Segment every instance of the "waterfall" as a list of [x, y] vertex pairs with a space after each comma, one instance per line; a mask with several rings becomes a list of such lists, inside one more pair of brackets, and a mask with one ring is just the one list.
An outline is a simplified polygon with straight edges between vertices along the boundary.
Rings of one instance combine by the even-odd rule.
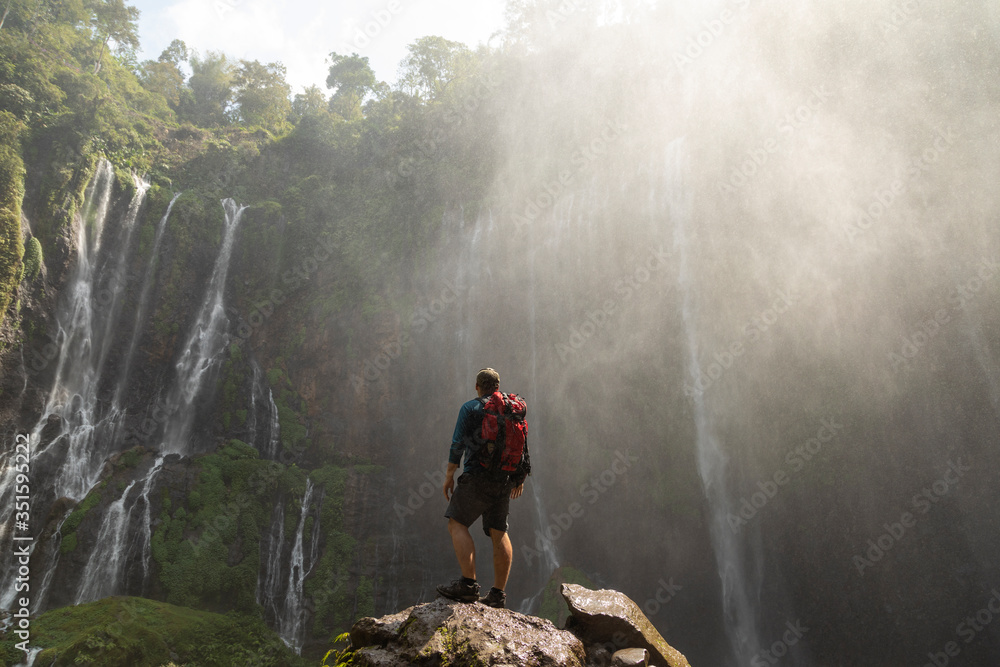
[[267, 458], [277, 461], [280, 450], [280, 423], [278, 410], [275, 402], [273, 398], [273, 392], [269, 388], [268, 393], [270, 412], [270, 432], [267, 453]]
[[[143, 579], [142, 583], [144, 591], [149, 577], [149, 563], [151, 558], [152, 524], [151, 508], [149, 496], [164, 460], [164, 456], [158, 456], [150, 470], [146, 475], [140, 495], [143, 506], [143, 513], [141, 519], [141, 533], [142, 543], [141, 554], [143, 569]], [[136, 505], [133, 506], [129, 513], [129, 518], [131, 521], [131, 514]]]
[[[76, 226], [77, 262], [67, 290], [70, 300], [57, 318], [59, 349], [55, 378], [41, 419], [33, 430], [31, 441], [33, 446], [39, 445], [41, 431], [52, 416], [59, 417], [62, 427], [59, 434], [38, 454], [61, 456], [54, 483], [54, 496], [82, 499], [96, 482], [121, 414], [115, 410], [107, 410], [97, 397], [113, 333], [117, 327], [120, 314], [127, 250], [124, 246], [99, 267], [99, 255], [110, 205], [111, 186], [114, 176], [110, 163], [102, 162], [88, 190], [84, 212]], [[127, 244], [148, 188], [148, 183], [136, 181], [137, 188], [122, 224], [120, 237]]]
[[[273, 398], [273, 393], [268, 385], [263, 371], [257, 363], [253, 361], [253, 382], [251, 392], [251, 399], [247, 422], [248, 441], [258, 452], [262, 459], [277, 460], [280, 449], [280, 427], [277, 407]], [[258, 426], [258, 411], [267, 411], [267, 429]], [[265, 390], [267, 399], [265, 405]]]
[[226, 329], [228, 322], [224, 312], [224, 291], [235, 234], [245, 207], [238, 207], [232, 199], [227, 199], [222, 202], [225, 209], [226, 222], [223, 243], [215, 263], [203, 303], [191, 331], [182, 348], [183, 353], [176, 365], [176, 378], [168, 399], [168, 413], [174, 416], [168, 424], [160, 452], [164, 454], [174, 453], [189, 454], [188, 436], [193, 417], [193, 407], [207, 372], [217, 361], [226, 344]]
[[[304, 582], [318, 561], [321, 526], [317, 511], [322, 505], [324, 494], [322, 490], [317, 494], [311, 479], [307, 479], [305, 491], [301, 503], [300, 515], [290, 553], [285, 550], [285, 520], [284, 503], [278, 503], [272, 515], [271, 527], [266, 538], [261, 543], [262, 567], [258, 577], [256, 601], [264, 608], [265, 617], [276, 630], [284, 642], [297, 653], [301, 653], [307, 616], [305, 605]], [[307, 545], [305, 530], [307, 520], [312, 512], [314, 519]], [[288, 558], [287, 567], [284, 560], [287, 552]]]
[[276, 625], [281, 616], [279, 601], [281, 585], [282, 559], [284, 539], [284, 503], [280, 502], [275, 506], [272, 516], [271, 527], [266, 540], [261, 546], [266, 549], [266, 553], [262, 554], [263, 566], [258, 578], [256, 601], [264, 610], [265, 618]]
[[246, 442], [252, 446], [260, 452], [260, 448], [257, 442], [257, 406], [258, 398], [263, 398], [263, 391], [264, 387], [263, 376], [263, 372], [258, 363], [254, 360], [251, 365], [253, 374], [250, 396], [250, 405], [247, 416], [246, 425], [246, 429], [247, 435]]
[[271, 528], [266, 540], [261, 542], [263, 566], [258, 578], [256, 601], [264, 608], [266, 618], [272, 620], [281, 639], [297, 653], [301, 653], [304, 637], [306, 618], [304, 587], [305, 580], [318, 560], [320, 529], [318, 516], [314, 517], [308, 548], [306, 546], [305, 527], [311, 510], [322, 505], [323, 493], [314, 501], [314, 484], [308, 478], [302, 500], [299, 520], [288, 560], [286, 578], [284, 562], [284, 507], [282, 502], [277, 505], [272, 516]]
[[102, 525], [97, 540], [97, 546], [92, 553], [84, 570], [76, 599], [76, 604], [92, 601], [118, 593], [121, 582], [121, 569], [129, 554], [128, 535], [130, 512], [124, 509], [128, 494], [135, 485], [135, 480], [127, 485], [120, 498], [106, 508]]
[[[749, 595], [744, 562], [745, 551], [739, 535], [731, 530], [727, 521], [732, 503], [726, 483], [727, 456], [712, 429], [710, 416], [703, 394], [695, 393], [693, 400], [698, 468], [711, 513], [710, 534], [722, 587], [725, 628], [736, 664], [746, 663], [759, 652], [756, 613]], [[695, 294], [697, 287], [693, 280], [687, 226], [690, 220], [690, 195], [684, 191], [682, 176], [687, 163], [682, 139], [677, 139], [668, 146], [667, 171], [673, 181], [669, 183], [671, 217], [675, 222], [674, 246], [679, 253], [679, 286], [682, 297], [681, 314], [687, 344], [689, 372], [697, 377], [699, 365], [698, 333], [695, 310]]]
[[[305, 622], [304, 595], [304, 580], [311, 569], [312, 563], [306, 557], [304, 545], [304, 530], [310, 507], [313, 491], [313, 483], [308, 479], [303, 499], [300, 517], [290, 558], [286, 594], [283, 613], [279, 616], [278, 630], [283, 641], [297, 653], [301, 654]], [[310, 549], [310, 556], [314, 553]]]
[[19, 663], [14, 667], [33, 667], [34, 664], [37, 657], [44, 649], [40, 647], [34, 648], [29, 648], [26, 653], [25, 662]]
[[62, 542], [62, 526], [72, 513], [72, 509], [68, 509], [60, 520], [57, 527], [49, 541], [48, 552], [42, 569], [43, 575], [41, 584], [37, 589], [37, 593], [32, 600], [32, 613], [40, 613], [44, 608], [44, 603], [54, 576]]
[[143, 281], [133, 326], [133, 331], [128, 350], [122, 366], [113, 403], [115, 410], [119, 408], [124, 393], [127, 386], [127, 381], [131, 364], [146, 317], [148, 299], [153, 283], [159, 248], [166, 226], [167, 221], [174, 205], [181, 193], [176, 193], [170, 202], [165, 213], [158, 224], [150, 254], [150, 260]]

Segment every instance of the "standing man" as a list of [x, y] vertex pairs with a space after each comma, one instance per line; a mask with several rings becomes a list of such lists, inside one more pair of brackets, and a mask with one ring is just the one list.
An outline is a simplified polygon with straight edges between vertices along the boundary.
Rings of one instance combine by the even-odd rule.
[[[513, 474], [484, 468], [482, 457], [487, 457], [481, 432], [486, 398], [499, 390], [500, 375], [490, 367], [477, 373], [475, 388], [478, 397], [461, 405], [452, 441], [443, 491], [446, 499], [450, 501], [445, 515], [462, 576], [450, 584], [438, 586], [437, 590], [443, 597], [466, 602], [478, 601], [495, 608], [505, 608], [505, 588], [511, 567], [513, 550], [507, 531], [507, 519], [510, 499], [518, 498], [523, 492], [524, 474]], [[494, 585], [485, 597], [479, 598], [480, 587], [476, 580], [475, 547], [469, 528], [481, 515], [484, 531], [493, 541]], [[454, 474], [462, 460], [463, 452], [465, 459], [464, 468], [456, 486]]]

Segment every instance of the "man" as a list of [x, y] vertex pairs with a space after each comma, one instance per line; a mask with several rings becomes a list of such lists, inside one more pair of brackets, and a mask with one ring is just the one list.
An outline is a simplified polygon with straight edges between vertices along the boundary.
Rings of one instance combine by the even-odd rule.
[[[478, 397], [467, 402], [461, 406], [452, 441], [443, 491], [445, 498], [450, 501], [445, 514], [462, 577], [448, 585], [437, 586], [438, 593], [448, 598], [466, 602], [478, 601], [495, 608], [505, 608], [505, 588], [511, 567], [513, 550], [507, 531], [507, 518], [510, 499], [518, 498], [523, 492], [523, 478], [514, 481], [507, 473], [491, 471], [482, 466], [480, 457], [487, 454], [480, 449], [483, 442], [481, 430], [484, 413], [482, 400], [499, 390], [499, 373], [487, 367], [477, 374], [475, 388]], [[481, 515], [484, 531], [493, 541], [494, 585], [485, 597], [479, 598], [480, 587], [476, 580], [475, 547], [469, 528]], [[454, 475], [465, 453], [464, 469], [456, 487]]]

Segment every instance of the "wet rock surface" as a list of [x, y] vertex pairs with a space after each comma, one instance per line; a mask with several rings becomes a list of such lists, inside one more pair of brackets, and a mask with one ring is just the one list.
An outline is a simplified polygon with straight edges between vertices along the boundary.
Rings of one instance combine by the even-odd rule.
[[547, 620], [484, 605], [450, 601], [442, 598], [379, 618], [363, 618], [356, 622], [350, 632], [351, 644], [355, 652], [350, 664], [385, 667], [408, 665], [503, 665], [605, 667], [609, 665], [691, 667], [684, 656], [666, 642], [632, 600], [620, 592], [609, 590], [592, 591], [577, 585], [564, 584], [562, 592], [572, 615], [563, 631]]
[[645, 649], [630, 648], [617, 651], [612, 655], [612, 667], [646, 667], [649, 663], [649, 652]]
[[358, 648], [353, 657], [352, 665], [391, 667], [407, 665], [510, 665], [546, 667], [584, 667], [586, 657], [582, 642], [570, 632], [557, 629], [550, 621], [507, 610], [496, 609], [477, 603], [469, 604], [439, 599], [379, 619], [367, 618], [359, 620], [351, 630], [351, 644]]
[[583, 638], [588, 645], [614, 646], [616, 650], [631, 648], [647, 649], [650, 655], [649, 665], [676, 667], [690, 667], [689, 663], [681, 653], [669, 645], [639, 608], [636, 603], [622, 593], [612, 590], [590, 590], [575, 584], [562, 584], [561, 593], [569, 607], [571, 615], [566, 628]]

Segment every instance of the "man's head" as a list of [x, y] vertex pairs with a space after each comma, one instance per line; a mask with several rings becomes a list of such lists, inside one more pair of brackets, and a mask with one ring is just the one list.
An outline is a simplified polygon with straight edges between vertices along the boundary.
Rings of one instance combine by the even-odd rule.
[[490, 395], [499, 390], [500, 378], [498, 372], [491, 368], [484, 368], [478, 372], [476, 379], [476, 389], [480, 396], [485, 396]]

